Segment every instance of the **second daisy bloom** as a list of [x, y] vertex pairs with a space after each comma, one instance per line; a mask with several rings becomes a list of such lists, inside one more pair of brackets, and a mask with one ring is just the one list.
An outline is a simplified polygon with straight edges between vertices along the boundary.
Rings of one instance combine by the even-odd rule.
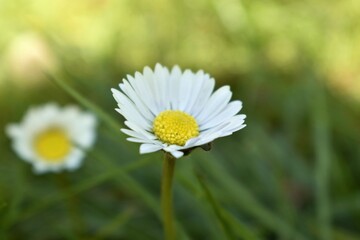
[[61, 108], [56, 104], [50, 103], [42, 106], [31, 108], [24, 117], [21, 123], [11, 124], [7, 126], [6, 131], [8, 135], [12, 140], [12, 146], [16, 153], [24, 160], [32, 164], [36, 173], [54, 172], [58, 172], [65, 169], [69, 170], [73, 170], [79, 167], [85, 155], [84, 151], [93, 145], [96, 137], [96, 126], [97, 122], [95, 116], [90, 113], [82, 112], [77, 106], [69, 106]]
[[144, 68], [143, 73], [136, 72], [134, 76], [128, 75], [119, 86], [121, 90], [112, 89], [113, 95], [118, 104], [117, 111], [126, 118], [125, 124], [130, 129], [121, 129], [124, 133], [130, 136], [127, 140], [140, 143], [140, 153], [147, 153], [162, 150], [171, 153], [174, 157], [179, 158], [183, 156], [185, 150], [212, 142], [214, 139], [230, 135], [246, 126], [244, 120], [246, 116], [238, 113], [242, 107], [242, 101], [230, 101], [232, 94], [229, 86], [223, 86], [214, 92], [215, 80], [201, 70], [195, 73], [189, 70], [182, 72], [178, 66], [173, 67], [171, 71], [167, 68], [157, 64], [154, 71], [148, 67]]

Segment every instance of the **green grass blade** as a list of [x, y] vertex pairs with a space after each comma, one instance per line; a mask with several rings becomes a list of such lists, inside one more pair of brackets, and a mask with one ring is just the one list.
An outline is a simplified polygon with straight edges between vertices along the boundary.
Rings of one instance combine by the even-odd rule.
[[4, 226], [2, 226], [2, 229], [6, 229], [12, 225], [17, 219], [21, 214], [20, 207], [22, 202], [26, 196], [27, 181], [24, 178], [23, 167], [19, 166], [16, 173], [17, 177], [16, 176], [16, 181], [12, 183], [13, 185], [14, 192], [14, 196], [7, 209], [5, 221]]
[[[93, 178], [87, 179], [75, 185], [69, 189], [68, 196], [72, 196], [86, 191], [92, 188], [112, 179], [118, 177], [119, 174], [127, 174], [127, 173], [142, 167], [150, 163], [152, 159], [146, 158], [144, 159], [138, 160], [124, 166], [115, 168], [109, 171], [99, 174], [95, 175]], [[57, 192], [51, 195], [50, 195], [31, 207], [22, 214], [18, 221], [23, 221], [28, 219], [42, 211], [64, 200], [65, 196], [59, 192]]]
[[116, 122], [118, 121], [115, 120], [104, 111], [94, 104], [87, 99], [74, 89], [68, 84], [67, 85], [66, 81], [62, 80], [56, 76], [54, 76], [50, 74], [46, 74], [49, 79], [70, 96], [73, 98], [86, 108], [90, 110], [96, 114], [99, 118], [101, 120], [108, 126], [117, 132], [118, 132], [121, 127], [122, 126]]
[[[204, 179], [201, 175], [197, 173], [195, 174], [200, 185], [203, 191], [207, 201], [208, 201], [218, 220], [221, 225], [225, 235], [228, 239], [234, 239], [234, 234], [230, 228], [230, 226], [228, 223], [229, 218], [226, 218], [223, 210], [220, 205], [212, 194]], [[241, 238], [246, 240], [249, 239], [252, 239], [247, 236], [242, 235]]]
[[97, 231], [96, 236], [92, 239], [94, 240], [101, 239], [105, 239], [109, 236], [111, 236], [111, 234], [119, 229], [120, 229], [128, 222], [130, 218], [134, 215], [135, 211], [133, 208], [129, 208], [121, 212], [116, 216], [107, 224], [102, 227]]
[[315, 151], [316, 156], [315, 177], [316, 193], [315, 191], [317, 216], [321, 239], [326, 240], [332, 239], [331, 234], [331, 218], [329, 198], [329, 180], [331, 156], [330, 149], [330, 142], [329, 125], [327, 113], [327, 106], [324, 89], [321, 83], [314, 83], [316, 92], [313, 93], [316, 100], [310, 103], [313, 104], [313, 124]]
[[246, 187], [229, 175], [221, 164], [219, 159], [215, 158], [212, 154], [204, 153], [200, 152], [200, 154], [195, 154], [200, 158], [202, 162], [206, 162], [206, 164], [202, 164], [200, 167], [213, 176], [220, 185], [221, 183], [221, 188], [223, 191], [231, 194], [231, 198], [235, 200], [239, 205], [242, 211], [246, 211], [247, 213], [251, 215], [255, 218], [262, 224], [268, 228], [273, 230], [281, 236], [287, 236], [291, 239], [306, 239], [302, 234], [298, 232], [290, 225], [285, 221], [269, 210], [262, 206], [259, 202]]

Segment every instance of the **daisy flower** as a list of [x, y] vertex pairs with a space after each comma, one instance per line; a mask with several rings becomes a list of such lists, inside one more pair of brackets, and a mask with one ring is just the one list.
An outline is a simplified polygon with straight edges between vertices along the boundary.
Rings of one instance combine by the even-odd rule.
[[230, 101], [232, 94], [229, 86], [223, 86], [214, 92], [215, 80], [201, 70], [195, 73], [190, 70], [183, 71], [176, 65], [170, 70], [157, 63], [154, 70], [144, 67], [143, 73], [136, 72], [134, 77], [129, 75], [119, 85], [121, 91], [112, 88], [113, 96], [118, 104], [117, 111], [126, 119], [125, 124], [128, 128], [120, 130], [131, 137], [126, 140], [141, 143], [140, 153], [148, 153], [162, 150], [169, 153], [176, 158], [181, 157], [195, 147], [203, 146], [218, 138], [227, 136], [245, 127], [244, 121], [246, 117], [244, 114], [238, 114], [242, 107], [242, 101]]
[[21, 123], [15, 124], [9, 124], [6, 128], [6, 132], [12, 141], [12, 146], [17, 155], [25, 161], [32, 164], [35, 173], [56, 172], [67, 169], [72, 170], [76, 169], [80, 166], [85, 154], [82, 150], [91, 147], [94, 143], [96, 135], [95, 129], [97, 122], [95, 116], [89, 113], [83, 113], [75, 106], [69, 106], [62, 108], [52, 102], [45, 105], [33, 108], [28, 111], [24, 117]]

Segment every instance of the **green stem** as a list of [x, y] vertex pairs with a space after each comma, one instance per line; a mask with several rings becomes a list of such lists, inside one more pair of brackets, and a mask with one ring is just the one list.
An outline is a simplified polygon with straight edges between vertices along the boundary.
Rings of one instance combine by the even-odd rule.
[[171, 155], [169, 153], [165, 153], [163, 164], [163, 171], [161, 187], [161, 203], [163, 218], [164, 234], [165, 240], [175, 240], [175, 233], [173, 217], [173, 213], [172, 192], [172, 181], [174, 172], [175, 164], [175, 158]]

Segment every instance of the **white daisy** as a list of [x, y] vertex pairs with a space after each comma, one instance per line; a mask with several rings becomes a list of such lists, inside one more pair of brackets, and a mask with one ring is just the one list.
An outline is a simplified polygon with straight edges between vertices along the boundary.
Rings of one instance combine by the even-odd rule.
[[6, 133], [12, 140], [12, 146], [15, 152], [24, 160], [32, 164], [34, 168], [34, 173], [57, 172], [65, 169], [72, 170], [76, 169], [80, 166], [84, 156], [83, 149], [91, 147], [94, 143], [96, 135], [95, 129], [97, 122], [95, 116], [89, 113], [83, 113], [75, 106], [69, 106], [62, 108], [52, 102], [43, 106], [32, 108], [27, 112], [21, 123], [17, 124], [11, 124], [6, 127]]
[[126, 119], [125, 124], [130, 129], [120, 129], [126, 134], [130, 136], [127, 140], [140, 143], [140, 153], [148, 153], [162, 150], [171, 153], [174, 157], [179, 158], [192, 148], [210, 143], [215, 139], [229, 135], [245, 127], [244, 120], [247, 117], [243, 114], [237, 115], [243, 106], [241, 101], [230, 101], [232, 94], [229, 86], [223, 86], [213, 93], [215, 80], [201, 70], [195, 73], [190, 70], [181, 71], [178, 66], [174, 66], [171, 71], [167, 68], [157, 63], [153, 72], [148, 66], [144, 68], [143, 73], [136, 72], [134, 77], [129, 75], [119, 86], [121, 90], [112, 89], [113, 95], [118, 104], [117, 111]]

